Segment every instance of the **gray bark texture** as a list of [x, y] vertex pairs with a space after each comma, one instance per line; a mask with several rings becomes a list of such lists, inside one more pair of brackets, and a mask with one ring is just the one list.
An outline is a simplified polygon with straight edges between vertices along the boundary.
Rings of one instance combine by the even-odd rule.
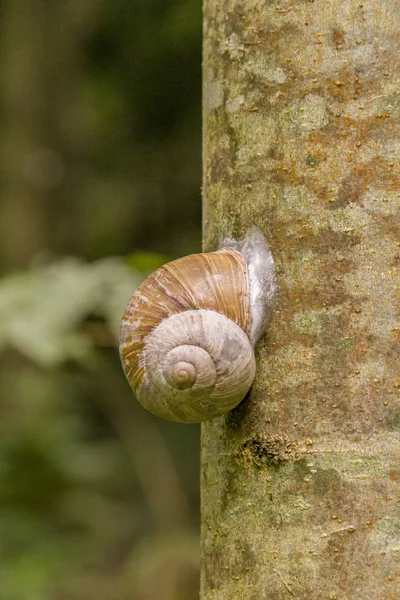
[[230, 414], [202, 425], [202, 600], [400, 600], [400, 374], [399, 370], [400, 208], [400, 2], [396, 0], [280, 0], [204, 0], [204, 250], [214, 250], [225, 236], [241, 237], [252, 224], [261, 227], [271, 247], [278, 270], [280, 301], [268, 333], [257, 346], [257, 376], [249, 397]]

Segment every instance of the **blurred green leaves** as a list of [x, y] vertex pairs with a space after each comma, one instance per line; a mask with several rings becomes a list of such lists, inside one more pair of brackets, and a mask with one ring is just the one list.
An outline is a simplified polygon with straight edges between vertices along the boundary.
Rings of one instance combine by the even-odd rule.
[[[106, 321], [116, 341], [124, 308], [141, 279], [122, 259], [106, 259], [89, 264], [81, 262], [76, 259], [65, 259], [56, 263], [36, 268], [30, 271], [19, 273], [4, 279], [0, 283], [0, 351], [12, 347], [39, 364], [49, 366], [70, 359], [81, 361], [89, 355], [93, 345], [93, 340], [80, 326], [90, 315]], [[148, 258], [143, 254], [138, 258], [139, 263], [151, 265], [154, 261], [153, 255]], [[128, 260], [135, 263], [135, 254]]]
[[130, 254], [125, 258], [126, 262], [131, 268], [140, 273], [148, 274], [168, 262], [168, 258], [164, 255], [156, 253], [135, 252], [137, 253]]
[[[3, 229], [0, 241], [0, 433], [0, 600], [189, 600], [198, 597], [198, 429], [159, 421], [142, 411], [123, 376], [117, 349], [120, 319], [131, 294], [147, 273], [168, 259], [200, 250], [201, 0], [69, 0], [50, 2], [5, 0], [0, 4], [1, 66], [1, 122], [2, 138], [0, 220]], [[45, 263], [41, 257], [61, 257]]]
[[[117, 352], [118, 334], [122, 313], [131, 295], [147, 273], [166, 261], [164, 255], [135, 253], [123, 258], [112, 258], [86, 263], [75, 258], [67, 258], [4, 277], [0, 282], [0, 393], [0, 600], [77, 600], [91, 598], [110, 600], [146, 599], [186, 600], [197, 587], [198, 539], [188, 520], [188, 505], [168, 444], [156, 420], [146, 415], [135, 401], [122, 373]], [[109, 585], [104, 585], [104, 568], [109, 569]], [[151, 523], [157, 526], [156, 534], [151, 534]], [[192, 476], [193, 464], [187, 461]]]

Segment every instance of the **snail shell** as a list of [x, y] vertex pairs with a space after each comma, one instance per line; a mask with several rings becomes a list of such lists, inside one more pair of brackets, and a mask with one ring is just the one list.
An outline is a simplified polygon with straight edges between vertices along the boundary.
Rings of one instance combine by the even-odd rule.
[[168, 263], [150, 275], [133, 294], [123, 316], [120, 340], [120, 356], [127, 379], [141, 404], [152, 413], [171, 420], [186, 422], [197, 422], [211, 419], [232, 409], [242, 400], [250, 388], [256, 371], [253, 346], [262, 334], [270, 318], [276, 300], [276, 283], [272, 257], [261, 231], [253, 227], [242, 242], [225, 240], [221, 249], [215, 252], [190, 255]]

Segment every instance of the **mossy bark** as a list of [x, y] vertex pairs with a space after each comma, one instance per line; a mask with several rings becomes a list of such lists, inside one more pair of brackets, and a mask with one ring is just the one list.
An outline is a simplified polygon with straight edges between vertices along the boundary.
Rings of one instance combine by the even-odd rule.
[[202, 426], [202, 600], [399, 600], [400, 594], [400, 374], [399, 370], [400, 170], [400, 3], [396, 0], [297, 0], [204, 0], [204, 250], [213, 250], [224, 236], [242, 236], [252, 224], [262, 228], [270, 244], [278, 270], [280, 302], [269, 332], [257, 347], [258, 372], [250, 395], [235, 411]]

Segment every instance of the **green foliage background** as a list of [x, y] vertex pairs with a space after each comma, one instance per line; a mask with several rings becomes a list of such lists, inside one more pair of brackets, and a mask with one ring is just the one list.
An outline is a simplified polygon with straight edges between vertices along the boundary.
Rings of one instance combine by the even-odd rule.
[[0, 149], [0, 270], [0, 600], [153, 600], [189, 600], [198, 596], [198, 428], [165, 423], [146, 414], [136, 402], [122, 374], [117, 351], [119, 322], [128, 298], [146, 274], [167, 260], [200, 249], [200, 116], [201, 0], [62, 0], [3, 0], [0, 4], [0, 86], [2, 143]]

